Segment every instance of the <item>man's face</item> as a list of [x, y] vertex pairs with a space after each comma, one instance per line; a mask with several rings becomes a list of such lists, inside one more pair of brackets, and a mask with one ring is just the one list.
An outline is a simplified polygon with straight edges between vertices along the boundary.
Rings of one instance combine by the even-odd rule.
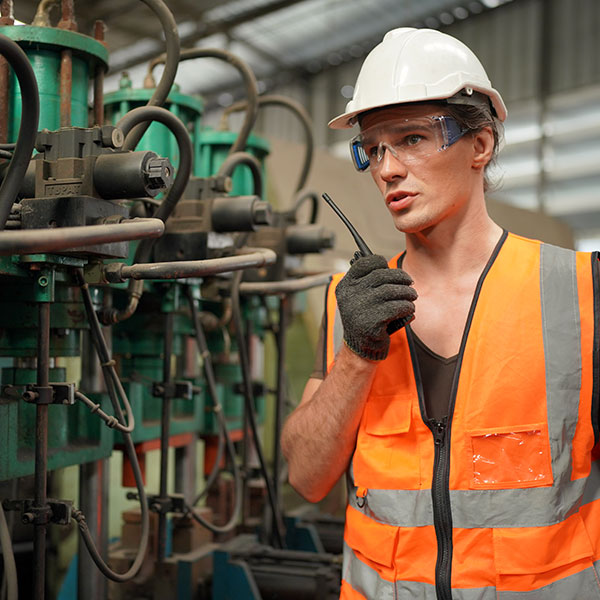
[[[370, 171], [373, 179], [381, 192], [397, 229], [406, 233], [415, 233], [426, 230], [457, 214], [465, 208], [473, 195], [483, 191], [482, 168], [474, 168], [478, 144], [476, 135], [467, 134], [445, 149], [440, 149], [439, 143], [432, 152], [423, 156], [416, 150], [423, 139], [418, 133], [418, 128], [408, 128], [411, 138], [401, 138], [404, 124], [427, 122], [427, 117], [441, 116], [445, 114], [442, 107], [434, 105], [404, 105], [381, 110], [365, 115], [361, 121], [361, 130], [367, 151], [372, 159]], [[406, 152], [393, 152], [393, 148], [404, 147], [408, 148]]]

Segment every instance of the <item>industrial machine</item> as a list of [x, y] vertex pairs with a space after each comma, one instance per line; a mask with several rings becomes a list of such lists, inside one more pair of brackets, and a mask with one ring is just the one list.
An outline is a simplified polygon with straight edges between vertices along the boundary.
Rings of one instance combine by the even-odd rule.
[[[3, 0], [0, 7], [0, 485], [0, 533], [7, 598], [63, 599], [144, 598], [333, 598], [339, 590], [341, 562], [305, 533], [311, 528], [283, 514], [281, 496], [282, 466], [277, 444], [271, 457], [264, 452], [267, 403], [274, 397], [273, 438], [278, 441], [286, 399], [285, 336], [295, 294], [326, 282], [329, 274], [302, 273], [301, 256], [332, 247], [333, 237], [317, 225], [316, 193], [304, 190], [313, 142], [307, 138], [307, 155], [291, 208], [275, 210], [265, 199], [265, 161], [270, 145], [251, 131], [259, 109], [273, 102], [291, 107], [311, 132], [304, 110], [279, 97], [258, 97], [255, 76], [241, 60], [219, 49], [180, 49], [174, 18], [163, 0], [143, 0], [163, 25], [166, 52], [151, 63], [146, 87], [138, 89], [124, 76], [120, 90], [103, 96], [103, 77], [109, 61], [101, 23], [97, 22], [93, 37], [77, 31], [73, 0], [61, 0], [61, 19], [55, 27], [50, 22], [51, 3], [42, 1], [32, 25], [14, 26], [11, 1]], [[225, 60], [239, 70], [247, 89], [247, 101], [231, 109], [246, 111], [240, 132], [202, 126], [203, 99], [182, 94], [173, 83], [179, 61], [206, 57]], [[50, 591], [48, 557], [56, 544], [52, 531], [76, 524], [81, 540], [73, 561], [75, 573]], [[79, 489], [63, 499], [48, 496], [53, 474], [77, 465]], [[108, 523], [110, 504], [125, 502], [120, 540], [109, 547]], [[114, 497], [108, 485], [108, 458], [122, 453], [122, 497]], [[265, 378], [266, 338], [275, 335], [276, 384], [270, 388]], [[32, 576], [24, 577], [14, 539], [17, 522]], [[298, 208], [308, 201], [314, 203], [309, 224], [298, 223]], [[203, 486], [196, 485], [198, 448], [203, 450]], [[158, 489], [149, 491], [147, 480], [153, 468], [159, 473]], [[150, 75], [159, 62], [165, 65], [158, 85]]]

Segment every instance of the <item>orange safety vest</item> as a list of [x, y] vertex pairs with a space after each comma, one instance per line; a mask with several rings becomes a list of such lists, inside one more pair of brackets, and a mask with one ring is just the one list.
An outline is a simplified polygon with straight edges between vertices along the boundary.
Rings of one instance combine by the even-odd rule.
[[[447, 418], [441, 422], [427, 421], [411, 331], [408, 327], [392, 335], [389, 355], [378, 367], [359, 426], [356, 447], [348, 473], [349, 493], [344, 540], [342, 599], [513, 600], [584, 600], [600, 598], [600, 465], [591, 452], [598, 441], [599, 377], [599, 299], [597, 254], [575, 252], [505, 233], [479, 280], [462, 339]], [[342, 274], [334, 276], [327, 293], [325, 360], [330, 371], [343, 336], [333, 291]], [[390, 261], [391, 268], [397, 267], [398, 256]]]

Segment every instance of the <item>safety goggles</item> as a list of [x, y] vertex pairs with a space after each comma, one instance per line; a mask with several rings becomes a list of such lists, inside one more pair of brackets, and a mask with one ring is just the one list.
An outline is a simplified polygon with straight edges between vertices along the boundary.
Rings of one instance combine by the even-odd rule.
[[445, 150], [461, 138], [468, 130], [461, 127], [454, 118], [447, 116], [433, 116], [408, 119], [397, 119], [380, 123], [364, 130], [350, 141], [351, 156], [356, 169], [361, 172], [378, 169], [387, 149], [397, 160], [408, 162], [422, 161], [436, 153]]

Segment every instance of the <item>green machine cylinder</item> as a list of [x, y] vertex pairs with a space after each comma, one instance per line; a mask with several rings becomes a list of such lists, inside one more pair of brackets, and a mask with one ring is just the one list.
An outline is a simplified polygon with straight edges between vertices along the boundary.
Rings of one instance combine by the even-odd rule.
[[[147, 105], [156, 88], [133, 89], [131, 80], [125, 75], [121, 78], [119, 90], [105, 94], [104, 101], [106, 122], [114, 125], [129, 111], [135, 108]], [[200, 123], [203, 111], [203, 101], [199, 97], [181, 94], [178, 90], [178, 86], [174, 85], [164, 105], [169, 111], [182, 120], [188, 130], [193, 142], [197, 137], [201, 128]], [[176, 168], [179, 163], [179, 150], [174, 136], [166, 126], [155, 121], [150, 126], [138, 144], [136, 149], [155, 151], [158, 155], [169, 157]]]
[[[194, 175], [200, 177], [207, 177], [216, 174], [219, 168], [226, 158], [238, 135], [236, 132], [205, 129], [198, 136], [194, 161]], [[248, 166], [240, 165], [233, 173], [233, 184], [232, 195], [250, 195], [254, 194], [252, 174]], [[251, 134], [248, 138], [246, 145], [246, 151], [256, 157], [263, 167], [263, 180], [265, 180], [265, 160], [270, 151], [270, 144], [263, 138]]]
[[[102, 43], [88, 36], [76, 32], [50, 27], [20, 26], [2, 26], [0, 33], [17, 42], [28, 56], [36, 76], [40, 97], [40, 108], [39, 129], [58, 130], [61, 123], [60, 72], [62, 50], [70, 50], [72, 55], [71, 99], [70, 111], [70, 125], [80, 127], [88, 127], [88, 92], [90, 80], [94, 75], [97, 68], [106, 68], [108, 63], [108, 51]], [[21, 116], [21, 93], [15, 74], [11, 72], [9, 87], [9, 104], [7, 129], [8, 133], [8, 142], [15, 142], [18, 134]]]

